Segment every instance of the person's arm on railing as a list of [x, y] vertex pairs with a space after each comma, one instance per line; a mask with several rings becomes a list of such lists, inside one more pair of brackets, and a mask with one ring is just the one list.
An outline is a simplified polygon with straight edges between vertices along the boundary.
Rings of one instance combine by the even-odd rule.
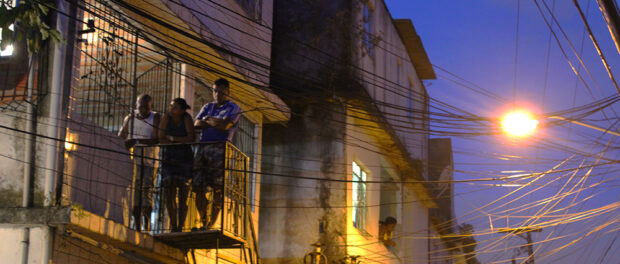
[[131, 115], [128, 115], [124, 118], [123, 123], [123, 124], [121, 128], [118, 133], [118, 136], [122, 138], [123, 138], [124, 142], [125, 148], [128, 149], [132, 148], [136, 143], [136, 140], [134, 139], [128, 139], [128, 131], [129, 121], [131, 117]]

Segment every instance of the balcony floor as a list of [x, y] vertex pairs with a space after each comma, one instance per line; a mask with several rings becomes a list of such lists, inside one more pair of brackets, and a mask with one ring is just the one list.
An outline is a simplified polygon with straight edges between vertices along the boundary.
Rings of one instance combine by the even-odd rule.
[[199, 249], [232, 248], [238, 248], [247, 243], [245, 240], [228, 232], [220, 230], [200, 230], [202, 231], [182, 232], [178, 232], [158, 234], [154, 235], [156, 239], [169, 245], [177, 248], [188, 249]]

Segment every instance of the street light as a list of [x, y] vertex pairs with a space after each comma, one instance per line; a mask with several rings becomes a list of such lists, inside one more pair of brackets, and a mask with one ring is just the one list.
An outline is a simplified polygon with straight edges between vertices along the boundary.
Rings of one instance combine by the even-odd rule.
[[[537, 127], [539, 121], [534, 118], [529, 112], [522, 110], [518, 110], [506, 114], [502, 120], [502, 128], [508, 135], [516, 137], [521, 137], [526, 136], [532, 133]], [[620, 133], [588, 124], [567, 118], [559, 116], [548, 116], [545, 118], [567, 121], [571, 123], [585, 127], [603, 132], [615, 136], [620, 136]]]
[[519, 110], [508, 113], [502, 120], [502, 127], [505, 132], [512, 136], [518, 137], [522, 137], [531, 134], [536, 128], [539, 122], [533, 118], [527, 111]]

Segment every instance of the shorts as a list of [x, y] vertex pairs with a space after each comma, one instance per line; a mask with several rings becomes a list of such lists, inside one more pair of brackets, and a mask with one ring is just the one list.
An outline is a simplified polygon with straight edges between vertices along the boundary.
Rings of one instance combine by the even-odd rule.
[[223, 185], [223, 181], [225, 166], [225, 154], [226, 142], [216, 142], [218, 143], [203, 144], [199, 146], [194, 158], [194, 166], [192, 182], [192, 187], [219, 187]]
[[[153, 165], [153, 155], [154, 154], [143, 148], [135, 148], [133, 154], [134, 172], [132, 186], [134, 193], [134, 207], [138, 207], [141, 199], [142, 208], [147, 208], [151, 207], [152, 201], [152, 193], [154, 189], [154, 179], [155, 175]], [[140, 157], [144, 154], [144, 158]]]
[[179, 145], [177, 146], [167, 146], [161, 148], [161, 167], [160, 165], [161, 173], [161, 187], [176, 187], [187, 183], [191, 177], [193, 164], [193, 153], [190, 145]]

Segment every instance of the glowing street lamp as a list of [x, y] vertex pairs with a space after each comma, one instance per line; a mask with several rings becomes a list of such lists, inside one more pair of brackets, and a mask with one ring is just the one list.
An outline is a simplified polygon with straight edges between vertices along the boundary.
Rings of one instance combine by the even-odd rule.
[[502, 120], [502, 127], [505, 132], [511, 136], [522, 137], [531, 134], [536, 128], [539, 122], [532, 117], [532, 115], [525, 111], [519, 110], [520, 111], [509, 112]]
[[[531, 114], [526, 111], [521, 110], [517, 110], [509, 113], [505, 115], [501, 122], [503, 130], [509, 135], [515, 137], [521, 137], [526, 136], [532, 133], [537, 127], [539, 121], [534, 118]], [[566, 121], [580, 126], [596, 130], [615, 136], [620, 136], [620, 133], [607, 129], [602, 128], [567, 118], [559, 116], [545, 116], [549, 119], [554, 119]]]

